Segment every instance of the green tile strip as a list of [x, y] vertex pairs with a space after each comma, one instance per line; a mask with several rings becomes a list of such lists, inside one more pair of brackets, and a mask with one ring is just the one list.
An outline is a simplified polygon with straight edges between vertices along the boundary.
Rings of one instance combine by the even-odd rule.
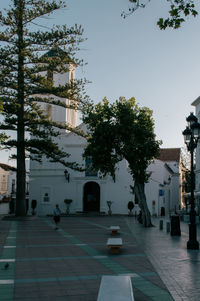
[[[16, 262], [34, 261], [49, 261], [66, 260], [72, 260], [83, 259], [87, 259], [91, 258], [91, 257], [91, 256], [66, 256], [64, 257], [36, 257], [24, 258], [20, 258], [16, 259]], [[144, 254], [129, 254], [127, 255], [121, 255], [119, 256], [123, 258], [132, 257], [144, 257]], [[96, 259], [113, 257], [117, 257], [117, 255], [107, 256], [100, 256], [96, 255], [98, 256], [92, 256], [92, 257], [93, 258]]]
[[161, 301], [159, 300], [166, 301], [172, 301], [174, 300], [168, 292], [168, 291], [162, 289], [157, 286], [149, 281], [145, 279], [137, 274], [133, 274], [131, 278], [132, 283], [133, 287], [137, 288], [139, 290], [145, 295], [149, 297], [154, 301]]
[[[73, 236], [69, 234], [65, 231], [61, 229], [59, 229], [59, 233], [63, 236], [67, 238], [72, 242], [79, 245], [79, 247], [89, 255], [92, 256], [96, 256], [95, 259], [112, 271], [114, 274], [119, 275], [123, 274], [132, 276], [131, 277], [132, 285], [139, 290], [145, 295], [149, 297], [154, 301], [160, 301], [161, 298], [162, 300], [163, 301], [172, 301], [174, 300], [171, 296], [168, 291], [164, 290], [158, 286], [155, 285], [151, 282], [144, 278], [138, 274], [134, 273], [130, 270], [118, 263], [112, 260], [111, 258], [103, 256], [97, 251], [91, 247], [85, 244]], [[54, 225], [48, 220], [44, 219], [44, 220], [50, 227], [54, 227]], [[104, 226], [99, 225], [101, 228], [108, 229], [107, 227], [102, 227]], [[92, 225], [96, 225], [97, 226], [98, 224], [91, 223]], [[87, 279], [89, 278], [84, 278]]]
[[[102, 275], [87, 275], [89, 276], [81, 275], [77, 276], [73, 276], [57, 277], [35, 278], [17, 279], [16, 278], [15, 283], [26, 283], [47, 282], [51, 282], [62, 281], [60, 282], [66, 281], [83, 280], [85, 279], [88, 280], [101, 278]], [[141, 273], [141, 275], [146, 276], [154, 276], [157, 274], [152, 272], [150, 274], [150, 272], [148, 273]], [[131, 275], [133, 275], [132, 273]]]
[[[75, 241], [72, 243], [56, 244], [36, 244], [30, 245], [32, 244], [26, 245], [17, 245], [17, 248], [39, 248], [43, 247], [41, 248], [57, 247], [70, 246], [74, 245], [79, 246], [83, 246], [88, 244], [78, 243], [75, 242]], [[105, 247], [105, 243], [90, 243], [91, 246], [97, 246], [104, 245]], [[135, 246], [133, 244], [124, 243], [123, 245]], [[62, 236], [68, 238], [69, 238], [69, 236], [65, 235]], [[147, 256], [145, 255], [143, 254], [143, 256]], [[70, 238], [71, 240], [71, 237]]]
[[58, 277], [36, 278], [18, 279], [15, 280], [15, 283], [34, 283], [49, 282], [53, 282], [60, 281], [58, 282], [67, 281], [82, 280], [86, 280], [97, 279], [101, 277], [101, 275], [91, 275], [87, 276], [74, 276]]
[[[14, 297], [14, 286], [15, 268], [16, 248], [16, 238], [17, 226], [17, 222], [13, 221], [11, 223], [10, 229], [7, 236], [2, 254], [0, 257], [0, 296], [1, 300], [10, 301], [12, 301]], [[4, 268], [7, 262], [10, 266], [6, 269]]]
[[[103, 226], [99, 224], [89, 221], [81, 219], [80, 220], [81, 222], [94, 226], [98, 227], [99, 228], [106, 229], [104, 230], [109, 230], [109, 228], [105, 226]], [[130, 232], [128, 233], [120, 230], [119, 233], [129, 236], [132, 236], [132, 233]]]

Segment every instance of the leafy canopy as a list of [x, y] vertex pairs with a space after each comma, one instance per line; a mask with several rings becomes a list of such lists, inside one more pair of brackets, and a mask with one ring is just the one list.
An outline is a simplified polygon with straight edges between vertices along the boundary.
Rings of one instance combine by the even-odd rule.
[[[169, 17], [165, 19], [161, 18], [158, 20], [157, 25], [161, 28], [159, 29], [164, 30], [168, 27], [172, 27], [170, 28], [176, 29], [180, 28], [183, 22], [185, 22], [186, 17], [192, 16], [195, 17], [198, 15], [197, 7], [197, 3], [194, 2], [196, 1], [190, 0], [165, 0], [170, 3], [169, 12]], [[122, 12], [122, 17], [126, 18], [127, 16], [132, 14], [139, 8], [145, 8], [148, 3], [152, 1], [150, 0], [129, 0], [132, 4], [133, 5], [129, 8], [128, 12]]]
[[92, 158], [93, 168], [103, 173], [104, 175], [108, 173], [114, 176], [117, 163], [123, 159], [126, 159], [129, 164], [130, 173], [132, 174], [133, 178], [141, 183], [147, 182], [149, 176], [146, 171], [146, 170], [152, 159], [158, 156], [160, 141], [157, 141], [154, 133], [154, 122], [152, 116], [152, 111], [146, 107], [139, 107], [134, 98], [126, 100], [124, 97], [120, 97], [117, 101], [112, 104], [105, 98], [101, 102], [96, 105], [92, 104], [86, 108], [83, 114], [83, 120], [88, 126], [89, 133], [87, 141], [88, 142], [83, 156], [89, 156]]

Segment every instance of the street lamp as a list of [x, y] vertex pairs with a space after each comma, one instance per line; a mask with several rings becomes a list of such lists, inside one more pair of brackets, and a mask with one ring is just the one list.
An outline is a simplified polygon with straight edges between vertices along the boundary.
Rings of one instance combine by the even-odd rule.
[[196, 221], [195, 202], [194, 193], [195, 185], [194, 164], [194, 149], [197, 147], [198, 141], [200, 138], [200, 125], [196, 116], [191, 113], [190, 114], [186, 119], [187, 123], [188, 121], [188, 125], [186, 128], [183, 132], [185, 144], [187, 145], [187, 148], [191, 155], [191, 188], [190, 209], [190, 213], [189, 234], [189, 239], [187, 243], [187, 249], [191, 249], [195, 250], [199, 249], [199, 243], [196, 238], [197, 238], [196, 227]]
[[64, 175], [66, 179], [68, 182], [69, 184], [70, 179], [70, 175], [68, 171], [66, 170], [64, 170]]

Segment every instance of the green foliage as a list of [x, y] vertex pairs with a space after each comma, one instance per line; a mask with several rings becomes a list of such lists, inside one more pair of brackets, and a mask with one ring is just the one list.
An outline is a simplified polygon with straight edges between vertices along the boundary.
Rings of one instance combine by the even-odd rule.
[[[0, 12], [0, 39], [1, 43], [0, 50], [0, 92], [3, 103], [3, 109], [1, 114], [4, 119], [0, 125], [0, 130], [4, 131], [8, 130], [15, 133], [14, 138], [9, 138], [3, 141], [4, 148], [17, 149], [17, 198], [16, 215], [25, 215], [25, 157], [30, 156], [31, 159], [41, 161], [42, 155], [45, 155], [51, 162], [59, 162], [68, 167], [78, 169], [78, 165], [74, 162], [67, 162], [69, 155], [64, 150], [60, 149], [57, 138], [62, 130], [73, 130], [70, 124], [66, 124], [52, 121], [47, 112], [47, 105], [72, 109], [78, 109], [79, 103], [85, 100], [82, 92], [84, 88], [85, 80], [74, 80], [62, 85], [54, 86], [52, 81], [51, 74], [55, 73], [59, 73], [63, 74], [69, 71], [70, 66], [79, 66], [83, 64], [82, 60], [75, 59], [75, 54], [79, 49], [79, 45], [83, 40], [82, 35], [84, 30], [78, 25], [69, 28], [65, 25], [61, 26], [54, 26], [49, 30], [37, 29], [37, 22], [40, 17], [46, 18], [56, 10], [65, 8], [65, 2], [57, 0], [11, 0], [11, 4], [9, 9]], [[66, 99], [70, 99], [70, 104], [66, 104]]]
[[[169, 17], [165, 19], [161, 18], [159, 20], [157, 23], [161, 30], [165, 30], [168, 27], [172, 27], [170, 28], [176, 29], [180, 28], [183, 22], [185, 22], [186, 17], [191, 16], [196, 17], [198, 14], [197, 8], [197, 4], [196, 3], [195, 5], [193, 0], [165, 0], [170, 3], [169, 12]], [[128, 12], [124, 12], [122, 13], [122, 17], [126, 18], [127, 16], [132, 14], [139, 8], [145, 8], [148, 2], [152, 1], [150, 0], [129, 0], [132, 4], [133, 5], [129, 8]]]
[[128, 208], [131, 212], [133, 210], [134, 206], [134, 205], [133, 201], [129, 201], [128, 204]]
[[173, 0], [175, 1], [171, 1], [171, 7], [170, 5], [169, 15], [170, 17], [164, 20], [163, 18], [160, 18], [158, 22], [157, 23], [161, 30], [168, 28], [166, 27], [171, 27], [175, 29], [176, 29], [180, 28], [183, 22], [185, 22], [185, 17], [191, 16], [196, 17], [198, 14], [197, 10], [195, 8], [195, 3], [194, 5], [193, 1], [187, 0], [188, 1], [178, 0]]
[[111, 209], [111, 206], [113, 202], [111, 201], [107, 201], [108, 208]]
[[2, 112], [3, 108], [3, 102], [4, 101], [0, 100], [0, 114]]
[[4, 133], [0, 133], [0, 145], [3, 145], [6, 140], [7, 138], [8, 140], [8, 136]]
[[72, 203], [72, 199], [64, 199], [64, 203], [67, 205], [71, 204]]
[[37, 200], [33, 199], [31, 202], [31, 208], [34, 210], [37, 206]]
[[35, 210], [37, 206], [37, 200], [33, 199], [31, 202], [32, 214], [33, 215], [37, 214], [36, 213]]
[[156, 140], [154, 132], [154, 123], [151, 110], [145, 107], [140, 108], [136, 103], [134, 98], [126, 100], [123, 96], [121, 98], [111, 105], [105, 97], [102, 102], [95, 105], [92, 104], [86, 107], [83, 113], [83, 121], [88, 125], [89, 133], [87, 140], [88, 143], [83, 156], [91, 156], [93, 165], [95, 169], [100, 171], [103, 175], [108, 174], [114, 176], [117, 163], [123, 159], [127, 160], [132, 177], [140, 183], [148, 182], [148, 176], [146, 169], [153, 159], [159, 154], [159, 146], [161, 142]]

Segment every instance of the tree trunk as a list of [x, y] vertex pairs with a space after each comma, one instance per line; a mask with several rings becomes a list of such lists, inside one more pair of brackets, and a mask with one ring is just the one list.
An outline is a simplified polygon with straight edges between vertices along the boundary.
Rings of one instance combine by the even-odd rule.
[[140, 183], [135, 180], [134, 189], [134, 191], [136, 195], [139, 202], [139, 206], [141, 210], [142, 214], [142, 222], [145, 228], [146, 227], [152, 227], [153, 225], [151, 221], [151, 217], [150, 212], [147, 205], [145, 192], [144, 189], [144, 183]]
[[18, 13], [18, 18], [17, 22], [18, 29], [17, 33], [18, 37], [18, 41], [17, 45], [18, 49], [18, 93], [17, 98], [18, 106], [18, 110], [17, 114], [18, 118], [17, 125], [17, 180], [16, 203], [16, 210], [15, 212], [16, 216], [26, 216], [26, 194], [25, 190], [26, 182], [25, 156], [25, 139], [24, 116], [24, 52], [23, 29], [23, 19], [24, 1], [20, 0], [17, 4], [16, 2]]

